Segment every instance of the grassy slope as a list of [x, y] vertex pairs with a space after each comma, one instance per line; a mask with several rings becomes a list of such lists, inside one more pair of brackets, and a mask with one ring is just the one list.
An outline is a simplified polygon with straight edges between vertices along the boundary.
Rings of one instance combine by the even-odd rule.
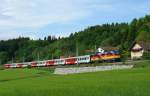
[[89, 73], [81, 74], [68, 75], [62, 76], [58, 75], [54, 75], [45, 70], [29, 69], [25, 69], [5, 70], [1, 70], [0, 73], [0, 96], [71, 96], [122, 96], [149, 96], [150, 94], [150, 88], [149, 90], [150, 84], [150, 67], [147, 67], [143, 68], [137, 68], [129, 70], [108, 71], [104, 72]]

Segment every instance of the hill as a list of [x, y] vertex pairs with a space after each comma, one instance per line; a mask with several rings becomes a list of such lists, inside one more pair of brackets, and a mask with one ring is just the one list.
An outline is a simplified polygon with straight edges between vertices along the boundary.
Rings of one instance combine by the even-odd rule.
[[61, 38], [57, 38], [53, 36], [49, 36], [44, 38], [44, 40], [38, 39], [40, 40], [30, 40], [30, 38], [25, 38], [21, 37], [17, 39], [13, 39], [5, 41], [0, 41], [0, 64], [12, 62], [20, 62], [24, 61], [29, 62], [27, 61], [42, 60], [47, 59], [58, 58], [61, 56], [66, 57], [71, 56], [75, 56], [76, 54], [76, 46], [78, 46], [79, 51], [79, 55], [88, 54], [90, 54], [84, 50], [95, 50], [95, 47], [104, 46], [110, 46], [119, 47], [122, 54], [124, 54], [124, 52], [128, 52], [128, 51], [130, 47], [135, 41], [146, 42], [150, 42], [150, 16], [146, 15], [145, 17], [137, 19], [134, 19], [130, 24], [126, 23], [117, 23], [98, 25], [89, 27], [84, 30], [77, 32], [72, 33], [69, 37]]

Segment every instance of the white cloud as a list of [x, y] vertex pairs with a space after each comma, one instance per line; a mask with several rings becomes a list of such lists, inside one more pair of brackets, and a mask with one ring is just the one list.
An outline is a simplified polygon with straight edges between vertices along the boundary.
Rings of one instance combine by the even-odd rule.
[[[79, 19], [85, 16], [89, 13], [79, 7], [77, 7], [77, 6], [73, 0], [1, 0], [0, 6], [2, 6], [0, 12], [0, 26], [5, 27], [41, 27], [47, 24], [49, 24], [59, 22], [67, 22], [73, 20]], [[3, 19], [6, 18], [8, 19]]]
[[[102, 12], [117, 12], [117, 10], [122, 10], [123, 12], [125, 8], [121, 8], [121, 6], [124, 6], [122, 2], [121, 4], [118, 0], [109, 0], [111, 1], [105, 0], [0, 0], [0, 27], [7, 28], [15, 28], [26, 27], [37, 28], [42, 27], [48, 24], [59, 23], [65, 23], [76, 20], [81, 19], [88, 16], [95, 14], [97, 14], [93, 12], [101, 12], [101, 14], [103, 14]], [[131, 3], [131, 6], [127, 6], [128, 8], [129, 9], [130, 9], [132, 5]], [[118, 5], [119, 3], [119, 9], [118, 7], [117, 3]], [[126, 4], [126, 3], [127, 2], [123, 3]], [[136, 6], [134, 5], [133, 5], [134, 7]]]
[[[25, 34], [24, 35], [25, 32], [21, 32], [20, 29], [23, 31], [27, 29], [31, 29], [30, 31], [38, 30], [39, 29], [49, 24], [66, 23], [81, 19], [90, 15], [91, 13], [92, 12], [88, 10], [87, 4], [91, 4], [93, 2], [86, 0], [81, 1], [79, 0], [0, 0], [0, 39], [3, 40], [1, 39], [15, 38], [21, 35], [22, 36], [31, 36], [28, 32]], [[37, 38], [38, 37], [32, 34], [33, 35], [32, 38], [35, 37]], [[16, 31], [19, 29], [19, 32]]]
[[37, 36], [32, 34], [29, 34], [27, 31], [25, 35], [25, 32], [16, 32], [18, 29], [23, 31], [27, 29], [31, 29], [30, 31], [36, 30], [41, 28], [47, 25], [47, 24], [60, 23], [65, 23], [80, 19], [85, 17], [89, 15], [88, 11], [87, 11], [81, 7], [83, 2], [81, 1], [79, 5], [78, 1], [80, 0], [75, 1], [73, 0], [0, 0], [0, 40], [12, 38], [15, 38], [19, 36], [28, 36], [34, 38], [34, 39], [38, 37]]
[[[21, 35], [22, 36], [29, 36], [35, 39], [36, 38], [40, 37], [39, 32], [38, 35], [33, 34], [33, 32], [38, 31], [48, 25], [61, 24], [59, 23], [64, 24], [62, 23], [69, 24], [65, 27], [69, 27], [70, 22], [72, 22], [77, 21], [77, 22], [79, 26], [75, 26], [76, 28], [80, 26], [83, 19], [86, 18], [87, 20], [91, 19], [86, 17], [96, 17], [98, 18], [96, 19], [108, 21], [113, 21], [114, 17], [117, 18], [122, 15], [123, 16], [127, 17], [128, 16], [136, 16], [137, 12], [139, 14], [144, 14], [148, 12], [150, 12], [149, 7], [149, 3], [147, 0], [136, 0], [131, 0], [122, 1], [118, 0], [0, 0], [0, 40], [5, 39], [11, 38], [15, 38]], [[97, 21], [99, 21], [94, 18], [91, 18], [93, 19], [93, 24]], [[61, 30], [62, 33], [65, 30]], [[51, 30], [49, 31], [53, 31], [55, 30]], [[63, 33], [63, 35], [65, 34], [67, 33]], [[136, 3], [139, 2], [140, 1], [140, 3]]]

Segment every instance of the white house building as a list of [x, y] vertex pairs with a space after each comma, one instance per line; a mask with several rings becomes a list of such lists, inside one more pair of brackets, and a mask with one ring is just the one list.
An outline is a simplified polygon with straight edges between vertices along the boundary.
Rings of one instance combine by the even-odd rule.
[[149, 58], [150, 58], [150, 42], [144, 42], [140, 41], [142, 42], [135, 42], [132, 46], [130, 50], [131, 50], [131, 59], [141, 59], [143, 55], [145, 58], [145, 56]]
[[138, 43], [134, 43], [131, 49], [131, 59], [138, 59], [142, 58], [144, 52], [144, 48], [139, 44]]

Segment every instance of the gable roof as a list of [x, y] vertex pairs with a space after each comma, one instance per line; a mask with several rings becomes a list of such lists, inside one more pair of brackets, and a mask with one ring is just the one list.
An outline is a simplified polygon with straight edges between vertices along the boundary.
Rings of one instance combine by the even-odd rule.
[[139, 44], [143, 47], [145, 51], [150, 51], [150, 42], [139, 42]]
[[150, 42], [144, 42], [140, 41], [142, 42], [134, 42], [131, 47], [130, 49], [131, 51], [133, 47], [137, 44], [138, 44], [146, 51], [150, 51]]

